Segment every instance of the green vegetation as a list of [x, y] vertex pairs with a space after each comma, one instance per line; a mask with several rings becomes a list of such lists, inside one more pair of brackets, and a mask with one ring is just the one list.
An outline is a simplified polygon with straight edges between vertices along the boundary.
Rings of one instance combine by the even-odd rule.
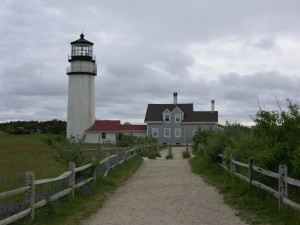
[[158, 151], [154, 150], [149, 150], [151, 151], [144, 151], [140, 154], [144, 157], [146, 157], [150, 159], [156, 159], [157, 157], [161, 157], [160, 153]]
[[56, 135], [22, 135], [0, 134], [0, 192], [14, 189], [25, 185], [25, 175], [26, 171], [31, 171], [35, 172], [36, 179], [41, 179], [55, 177], [68, 170], [68, 167], [64, 164], [58, 161], [54, 158], [55, 153], [54, 149], [45, 143], [43, 139], [59, 137]]
[[[66, 143], [64, 137], [56, 135], [22, 135], [0, 134], [0, 192], [6, 191], [21, 187], [25, 185], [25, 175], [26, 171], [31, 171], [35, 172], [36, 179], [40, 179], [56, 177], [64, 172], [68, 170], [67, 161], [62, 158], [57, 160], [60, 156], [57, 156], [53, 146], [63, 146], [69, 149], [71, 145], [76, 152], [79, 146], [87, 147], [88, 145], [79, 142], [78, 147], [74, 142]], [[80, 224], [80, 221], [86, 218], [101, 207], [107, 196], [115, 190], [137, 170], [143, 161], [141, 155], [136, 157], [109, 171], [108, 177], [97, 179], [96, 183], [86, 185], [81, 188], [76, 190], [75, 198], [71, 199], [67, 197], [53, 202], [36, 211], [36, 219], [33, 223], [27, 218], [23, 219], [15, 224]], [[24, 204], [24, 193], [17, 196], [5, 199], [0, 205], [1, 210], [8, 210], [12, 214], [26, 208]], [[65, 180], [61, 182], [55, 182], [50, 184], [38, 186], [36, 190], [38, 197], [46, 198], [55, 192], [66, 187]], [[5, 212], [1, 212], [0, 217], [5, 216]]]
[[0, 123], [0, 133], [21, 134], [41, 134], [39, 133], [46, 134], [65, 134], [66, 128], [66, 121], [63, 121], [55, 119], [51, 121], [40, 121], [42, 122], [36, 121], [14, 121], [2, 123]]
[[132, 135], [125, 135], [123, 134], [117, 145], [121, 147], [132, 147], [138, 145], [144, 145], [153, 144], [157, 143], [157, 139], [154, 138], [150, 136], [141, 137], [137, 137]]
[[166, 156], [167, 161], [169, 159], [173, 159], [174, 156], [173, 156], [172, 152], [169, 152]]
[[191, 166], [194, 173], [199, 174], [209, 184], [215, 186], [224, 197], [225, 203], [230, 205], [238, 211], [238, 216], [244, 219], [247, 223], [252, 224], [292, 225], [298, 225], [300, 220], [300, 216], [299, 212], [289, 208], [284, 211], [280, 211], [278, 208], [278, 200], [271, 195], [264, 191], [254, 187], [249, 189], [249, 184], [236, 178], [233, 178], [217, 164], [212, 164], [208, 155], [204, 153], [195, 152], [196, 157], [189, 160]]
[[79, 138], [72, 137], [69, 139], [64, 138], [64, 137], [59, 136], [55, 138], [48, 137], [45, 141], [46, 143], [52, 147], [55, 151], [55, 158], [59, 161], [66, 164], [67, 166], [70, 162], [74, 162], [77, 167], [89, 163], [91, 160], [86, 153], [85, 155], [82, 150], [88, 144], [85, 144], [85, 136], [81, 138], [77, 139]]
[[75, 196], [73, 199], [66, 197], [59, 201], [54, 202], [41, 209], [37, 210], [36, 214], [36, 218], [34, 222], [31, 222], [28, 218], [20, 220], [17, 224], [23, 224], [27, 225], [36, 224], [36, 225], [43, 224], [59, 225], [60, 224], [76, 225], [83, 224], [80, 222], [86, 219], [101, 208], [105, 200], [119, 187], [130, 177], [135, 173], [138, 168], [139, 168], [143, 161], [141, 156], [137, 155], [137, 156], [126, 162], [110, 170], [108, 176], [104, 178], [97, 179], [96, 183], [83, 186], [81, 189], [75, 191]]
[[[278, 172], [278, 166], [285, 163], [288, 167], [288, 176], [298, 179], [300, 178], [300, 121], [299, 106], [287, 99], [287, 106], [284, 111], [279, 105], [279, 109], [270, 111], [260, 109], [254, 117], [255, 127], [251, 128], [242, 126], [239, 124], [231, 124], [227, 123], [223, 132], [211, 132], [203, 130], [199, 130], [193, 139], [196, 158], [190, 161], [194, 171], [201, 174], [209, 183], [218, 187], [220, 191], [225, 197], [225, 201], [240, 210], [242, 216], [246, 216], [250, 220], [252, 224], [268, 223], [273, 224], [299, 224], [294, 221], [300, 221], [299, 212], [289, 208], [284, 211], [278, 211], [278, 200], [264, 191], [256, 188], [249, 188], [246, 182], [230, 178], [229, 175], [225, 175], [221, 168], [217, 165], [220, 161], [218, 154], [225, 153], [228, 161], [231, 154], [234, 155], [235, 159], [248, 164], [249, 157], [254, 157], [258, 166], [271, 171]], [[289, 187], [289, 197], [300, 204], [300, 189]], [[256, 178], [269, 186], [278, 187], [278, 181], [260, 175]], [[203, 144], [203, 154], [196, 151], [199, 142]], [[246, 172], [242, 170], [238, 172]]]
[[183, 151], [182, 153], [182, 157], [186, 159], [189, 158], [191, 158], [190, 152], [188, 151]]

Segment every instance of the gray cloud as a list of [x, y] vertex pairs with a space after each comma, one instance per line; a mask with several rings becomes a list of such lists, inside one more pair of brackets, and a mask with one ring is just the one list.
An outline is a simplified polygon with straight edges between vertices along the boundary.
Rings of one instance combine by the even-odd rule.
[[[283, 100], [287, 98], [297, 99], [300, 75], [298, 66], [300, 43], [299, 37], [300, 17], [298, 12], [300, 2], [296, 1], [267, 0], [249, 3], [226, 0], [217, 3], [213, 1], [178, 0], [172, 1], [139, 1], [135, 0], [121, 1], [57, 1], [33, 0], [21, 5], [17, 0], [10, 1], [3, 0], [0, 7], [0, 42], [0, 121], [15, 120], [37, 120], [66, 119], [68, 77], [65, 73], [65, 68], [69, 66], [67, 57], [70, 52], [70, 42], [76, 40], [83, 29], [87, 39], [93, 42], [99, 73], [96, 78], [96, 114], [99, 119], [118, 118], [125, 122], [143, 122], [145, 112], [148, 103], [172, 103], [172, 93], [177, 90], [179, 102], [193, 102], [196, 110], [210, 110], [210, 99], [216, 99], [216, 107], [220, 114], [220, 121], [250, 121], [249, 115], [254, 114], [258, 108], [258, 101], [269, 108], [276, 107], [276, 98]], [[199, 50], [200, 57], [189, 53], [188, 49], [196, 49], [199, 44], [204, 47]]]

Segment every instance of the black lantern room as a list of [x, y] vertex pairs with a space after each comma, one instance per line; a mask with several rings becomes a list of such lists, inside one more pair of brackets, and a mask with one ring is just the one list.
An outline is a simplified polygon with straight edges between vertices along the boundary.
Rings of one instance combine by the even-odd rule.
[[79, 39], [70, 43], [71, 45], [71, 56], [69, 56], [69, 62], [76, 60], [81, 60], [95, 62], [95, 58], [93, 55], [93, 43], [85, 39], [84, 38], [84, 34], [81, 34]]

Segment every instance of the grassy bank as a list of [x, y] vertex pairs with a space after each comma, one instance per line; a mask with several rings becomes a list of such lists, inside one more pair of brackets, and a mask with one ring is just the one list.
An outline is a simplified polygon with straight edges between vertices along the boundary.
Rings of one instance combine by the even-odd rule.
[[254, 187], [250, 188], [247, 182], [234, 178], [233, 178], [218, 165], [210, 163], [209, 159], [203, 154], [196, 153], [196, 157], [189, 161], [194, 173], [198, 174], [209, 184], [216, 187], [224, 197], [224, 202], [230, 205], [238, 211], [237, 215], [243, 219], [249, 224], [261, 224], [284, 225], [300, 225], [300, 214], [299, 212], [289, 208], [283, 211], [278, 210], [278, 200], [271, 195], [264, 191]]
[[26, 171], [31, 171], [35, 172], [36, 179], [55, 177], [59, 175], [63, 172], [68, 170], [67, 166], [55, 160], [54, 155], [55, 153], [53, 148], [46, 144], [43, 140], [50, 136], [48, 135], [20, 135], [0, 134], [0, 192], [5, 191], [24, 186], [25, 182], [25, 175]]
[[79, 225], [84, 220], [99, 210], [109, 195], [110, 195], [119, 187], [130, 177], [133, 175], [143, 162], [142, 157], [138, 155], [132, 159], [122, 164], [117, 167], [110, 170], [108, 176], [104, 178], [97, 179], [96, 183], [84, 186], [80, 189], [76, 190], [75, 195], [73, 199], [66, 197], [59, 201], [54, 202], [49, 204], [43, 208], [37, 210], [36, 214], [36, 218], [34, 222], [31, 222], [28, 218], [21, 220], [15, 224], [36, 225], [42, 225], [46, 224], [57, 225], [63, 224], [72, 225]]

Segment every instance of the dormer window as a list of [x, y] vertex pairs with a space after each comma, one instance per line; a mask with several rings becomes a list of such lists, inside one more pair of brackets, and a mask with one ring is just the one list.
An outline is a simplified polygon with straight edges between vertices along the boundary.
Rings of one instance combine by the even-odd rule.
[[175, 114], [175, 121], [176, 123], [180, 123], [182, 119], [182, 115], [180, 114]]
[[170, 114], [169, 113], [165, 113], [164, 116], [164, 122], [169, 123], [170, 121]]

